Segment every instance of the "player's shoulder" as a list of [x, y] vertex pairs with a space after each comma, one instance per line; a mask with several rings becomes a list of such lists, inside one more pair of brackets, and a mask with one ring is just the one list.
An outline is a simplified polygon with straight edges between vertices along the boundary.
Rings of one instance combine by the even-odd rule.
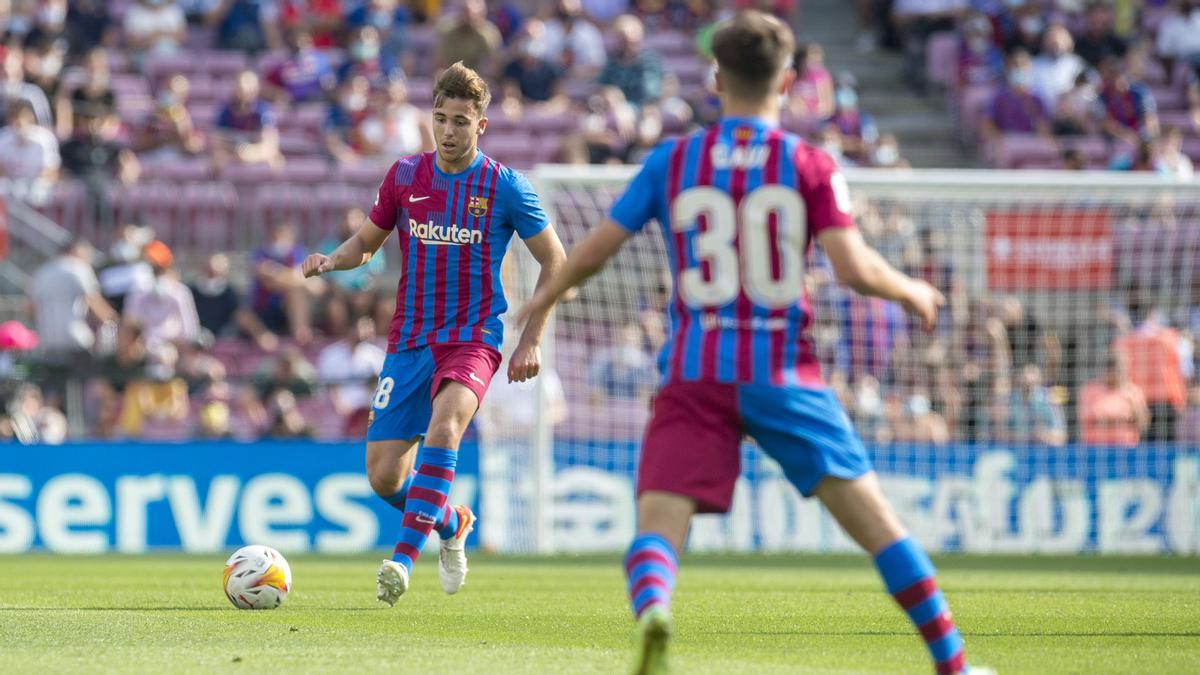
[[400, 157], [392, 164], [387, 173], [385, 180], [398, 189], [412, 186], [417, 179], [418, 175], [423, 167], [428, 166], [432, 158], [433, 152], [419, 153]]
[[531, 181], [525, 173], [507, 165], [484, 153], [480, 170], [485, 181], [490, 181], [494, 174], [498, 192], [504, 193], [521, 194], [534, 192]]
[[824, 150], [793, 134], [788, 134], [789, 140], [784, 147], [789, 154], [798, 176], [805, 181], [827, 181], [830, 176], [840, 171], [836, 161]]

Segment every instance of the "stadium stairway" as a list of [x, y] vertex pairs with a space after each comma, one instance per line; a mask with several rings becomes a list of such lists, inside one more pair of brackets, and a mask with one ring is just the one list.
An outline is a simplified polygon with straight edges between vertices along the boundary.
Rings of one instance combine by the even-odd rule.
[[874, 117], [881, 133], [893, 133], [899, 141], [902, 155], [916, 168], [959, 168], [979, 166], [978, 161], [961, 146], [955, 131], [955, 125], [944, 96], [939, 92], [921, 96], [905, 80], [903, 56], [899, 53], [880, 49], [871, 53], [863, 53], [856, 48], [858, 22], [854, 4], [843, 0], [805, 0], [801, 11], [799, 39], [819, 42], [825, 50], [826, 67], [835, 78], [842, 72], [850, 71], [858, 79], [860, 107]]

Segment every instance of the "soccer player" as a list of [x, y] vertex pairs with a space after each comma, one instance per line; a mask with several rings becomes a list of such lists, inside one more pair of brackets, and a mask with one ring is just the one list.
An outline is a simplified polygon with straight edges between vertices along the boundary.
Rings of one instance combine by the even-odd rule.
[[[503, 325], [499, 317], [507, 307], [501, 283], [501, 263], [515, 231], [541, 266], [539, 287], [562, 265], [566, 254], [527, 179], [479, 151], [476, 143], [487, 127], [488, 86], [477, 73], [457, 62], [442, 72], [435, 83], [432, 124], [437, 144], [436, 151], [401, 158], [387, 172], [368, 220], [330, 255], [310, 254], [301, 266], [306, 277], [364, 265], [396, 229], [402, 266], [396, 308], [388, 335], [388, 352], [375, 393], [367, 435], [366, 466], [373, 491], [403, 513], [401, 537], [390, 560], [384, 560], [377, 573], [377, 599], [392, 605], [407, 591], [412, 565], [433, 529], [441, 538], [439, 576], [444, 592], [454, 594], [464, 585], [467, 569], [463, 543], [476, 518], [465, 505], [447, 506], [459, 442], [501, 361]], [[540, 367], [540, 341], [548, 310], [530, 318], [510, 360], [507, 375], [511, 382], [535, 377]], [[423, 437], [419, 464], [414, 472], [418, 444]]]
[[832, 391], [824, 385], [807, 329], [812, 319], [804, 283], [804, 263], [813, 239], [819, 241], [841, 281], [858, 292], [898, 302], [930, 329], [944, 298], [933, 286], [899, 273], [866, 244], [852, 221], [846, 183], [829, 156], [778, 128], [780, 97], [790, 89], [794, 75], [788, 65], [794, 39], [787, 25], [761, 12], [743, 11], [722, 24], [712, 37], [723, 116], [712, 128], [659, 144], [606, 218], [571, 253], [562, 271], [539, 289], [517, 319], [538, 320], [563, 292], [596, 273], [626, 240], [653, 218], [662, 223], [674, 279], [670, 337], [659, 358], [664, 377], [646, 433], [638, 470], [638, 532], [625, 559], [629, 596], [640, 630], [635, 673], [663, 673], [670, 630], [670, 604], [678, 562], [693, 513], [728, 511], [738, 473], [742, 436], [751, 435], [804, 496], [817, 496], [850, 536], [872, 555], [887, 589], [917, 626], [939, 674], [965, 672], [962, 640], [935, 580], [932, 562], [910, 536], [883, 495], [864, 448]]

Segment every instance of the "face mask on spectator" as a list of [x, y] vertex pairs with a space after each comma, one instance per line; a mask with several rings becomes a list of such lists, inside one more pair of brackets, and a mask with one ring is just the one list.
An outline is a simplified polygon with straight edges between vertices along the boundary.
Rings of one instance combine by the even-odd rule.
[[39, 9], [37, 14], [39, 23], [46, 25], [58, 25], [63, 23], [66, 16], [67, 8], [65, 4], [61, 5], [45, 5]]
[[350, 46], [350, 54], [353, 59], [360, 61], [365, 61], [374, 59], [379, 56], [380, 48], [377, 43], [357, 42]]
[[359, 111], [366, 108], [368, 101], [368, 97], [360, 93], [355, 92], [343, 96], [341, 100], [342, 105], [346, 110], [355, 111]]
[[885, 166], [889, 166], [895, 163], [899, 158], [898, 150], [896, 146], [889, 144], [884, 144], [876, 147], [873, 153], [873, 160], [876, 165]]
[[1020, 23], [1021, 31], [1029, 35], [1037, 35], [1041, 33], [1043, 27], [1043, 23], [1041, 18], [1037, 16], [1026, 16], [1021, 19]]
[[973, 53], [979, 54], [987, 51], [990, 45], [990, 40], [983, 36], [973, 36], [969, 38], [967, 42], [969, 50]]
[[857, 108], [858, 101], [856, 92], [852, 89], [844, 87], [837, 90], [836, 95], [836, 103], [839, 109], [853, 110]]
[[370, 25], [380, 29], [390, 26], [391, 18], [388, 13], [383, 11], [374, 10], [369, 13], [367, 19], [367, 23]]
[[270, 244], [269, 249], [274, 256], [281, 257], [285, 257], [291, 252], [292, 248], [291, 244], [284, 242], [275, 242]]
[[1027, 88], [1031, 85], [1032, 79], [1032, 74], [1028, 69], [1022, 68], [1010, 70], [1008, 77], [1010, 85], [1016, 88]]

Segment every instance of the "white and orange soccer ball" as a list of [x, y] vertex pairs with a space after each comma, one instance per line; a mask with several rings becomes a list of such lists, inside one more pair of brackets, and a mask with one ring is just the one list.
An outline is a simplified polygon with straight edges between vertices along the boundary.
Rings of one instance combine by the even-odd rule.
[[230, 602], [239, 609], [272, 609], [282, 604], [287, 597], [292, 585], [292, 577], [289, 564], [279, 552], [269, 546], [251, 545], [237, 550], [226, 562], [223, 575], [224, 591]]

